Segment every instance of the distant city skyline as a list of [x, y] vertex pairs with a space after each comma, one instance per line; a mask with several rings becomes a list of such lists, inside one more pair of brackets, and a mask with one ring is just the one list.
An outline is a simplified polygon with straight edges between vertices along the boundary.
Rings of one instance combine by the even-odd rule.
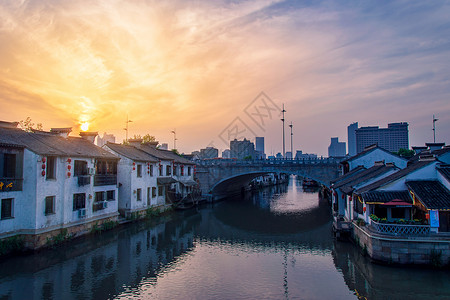
[[[293, 149], [326, 157], [331, 136], [347, 141], [347, 126], [355, 121], [361, 126], [384, 126], [389, 123], [405, 122], [409, 124], [409, 146], [420, 146], [433, 141], [433, 114], [436, 118], [436, 142], [450, 143], [450, 74], [446, 62], [450, 61], [449, 1], [375, 1], [358, 3], [335, 1], [220, 1], [208, 2], [172, 0], [162, 2], [134, 1], [92, 1], [33, 0], [29, 1], [3, 1], [0, 7], [0, 121], [19, 121], [31, 117], [34, 123], [42, 123], [44, 131], [54, 127], [73, 127], [72, 135], [77, 135], [81, 128], [115, 135], [117, 143], [126, 138], [124, 129], [128, 124], [128, 136], [151, 134], [162, 143], [173, 144], [175, 127], [177, 149], [185, 154], [208, 146], [226, 150], [229, 140], [246, 138], [254, 141], [255, 136], [265, 136], [265, 154], [270, 155], [282, 152], [282, 126], [278, 111], [251, 105], [263, 91], [274, 105], [286, 109], [286, 124], [294, 123]], [[235, 131], [236, 136], [230, 136], [230, 130], [246, 128], [246, 134]], [[286, 135], [286, 151], [290, 150], [288, 129]]]

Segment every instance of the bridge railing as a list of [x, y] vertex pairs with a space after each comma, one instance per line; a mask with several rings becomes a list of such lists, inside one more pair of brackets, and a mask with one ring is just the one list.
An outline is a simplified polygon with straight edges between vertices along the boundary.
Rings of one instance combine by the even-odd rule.
[[222, 165], [261, 165], [265, 166], [282, 165], [287, 166], [287, 165], [324, 164], [335, 164], [339, 163], [342, 159], [334, 158], [325, 158], [321, 157], [316, 159], [262, 159], [248, 160], [226, 159], [209, 159], [199, 160], [195, 161], [197, 165], [201, 166]]

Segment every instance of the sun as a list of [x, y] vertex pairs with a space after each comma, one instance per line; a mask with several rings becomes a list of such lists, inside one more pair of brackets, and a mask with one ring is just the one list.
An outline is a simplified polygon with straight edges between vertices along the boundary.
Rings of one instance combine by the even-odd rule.
[[83, 131], [87, 131], [89, 128], [89, 124], [88, 122], [85, 122], [81, 123], [81, 130]]

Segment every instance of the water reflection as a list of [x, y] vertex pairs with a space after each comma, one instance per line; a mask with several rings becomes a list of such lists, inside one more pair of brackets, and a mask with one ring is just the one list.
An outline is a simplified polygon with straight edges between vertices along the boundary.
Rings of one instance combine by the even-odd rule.
[[0, 262], [0, 299], [126, 299], [130, 298], [149, 299], [282, 299], [356, 299], [355, 293], [368, 299], [429, 298], [449, 297], [449, 273], [417, 269], [401, 269], [375, 265], [362, 256], [352, 244], [336, 242], [332, 239], [330, 209], [327, 203], [319, 199], [317, 193], [304, 193], [298, 181], [292, 180], [289, 185], [273, 187], [194, 210], [173, 213], [162, 218], [157, 222], [145, 222], [133, 224], [99, 235], [83, 238], [63, 247], [23, 257], [10, 258]]

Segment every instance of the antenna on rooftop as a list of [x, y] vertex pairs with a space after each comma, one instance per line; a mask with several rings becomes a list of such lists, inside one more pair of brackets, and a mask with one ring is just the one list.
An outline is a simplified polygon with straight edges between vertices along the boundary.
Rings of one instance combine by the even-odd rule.
[[436, 119], [434, 114], [433, 116], [433, 131], [434, 143], [436, 143], [436, 133], [435, 135], [436, 131], [435, 126], [436, 121], [438, 121], [437, 117]]

